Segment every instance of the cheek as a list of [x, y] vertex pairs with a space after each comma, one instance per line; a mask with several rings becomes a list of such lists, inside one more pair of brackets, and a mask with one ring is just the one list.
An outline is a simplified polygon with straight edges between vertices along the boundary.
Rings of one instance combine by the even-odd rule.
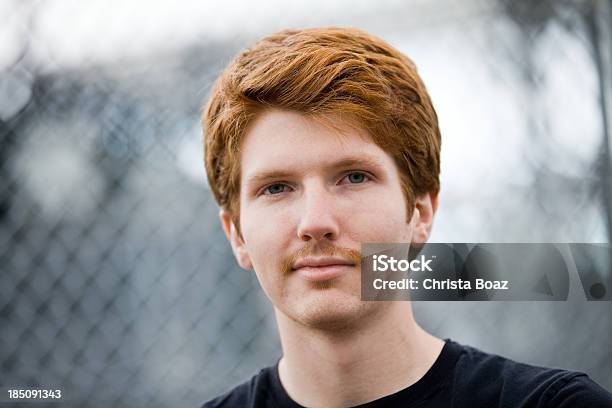
[[411, 238], [411, 228], [410, 224], [406, 222], [406, 205], [402, 193], [399, 191], [392, 193], [386, 191], [387, 195], [380, 195], [372, 200], [368, 200], [366, 205], [361, 205], [358, 211], [353, 211], [354, 216], [348, 217], [346, 228], [347, 231], [351, 231], [355, 234], [354, 239], [360, 242], [404, 242]]
[[278, 257], [282, 252], [285, 237], [289, 237], [289, 224], [276, 214], [271, 214], [266, 209], [251, 208], [241, 211], [241, 226], [245, 244], [255, 270], [266, 270], [277, 261]]
[[286, 255], [291, 232], [289, 222], [276, 214], [271, 214], [267, 211], [249, 209], [241, 212], [241, 224], [246, 249], [248, 253], [254, 270], [262, 289], [269, 299], [278, 299], [283, 291], [284, 279], [279, 279], [280, 273], [280, 265], [282, 261], [282, 257]]
[[385, 238], [385, 241], [390, 242], [399, 242], [404, 241], [411, 231], [410, 224], [406, 222], [406, 213], [403, 206], [394, 206], [394, 208], [390, 208], [388, 212], [381, 211], [380, 217], [377, 217], [379, 224], [377, 228], [377, 231], [381, 237]]

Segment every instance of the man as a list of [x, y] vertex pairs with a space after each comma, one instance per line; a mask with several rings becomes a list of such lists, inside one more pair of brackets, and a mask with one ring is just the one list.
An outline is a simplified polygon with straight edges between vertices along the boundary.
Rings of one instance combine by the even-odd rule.
[[254, 270], [275, 311], [283, 352], [277, 365], [262, 370], [248, 382], [207, 403], [203, 407], [277, 407], [420, 406], [488, 407], [495, 406], [612, 406], [612, 396], [581, 373], [528, 366], [432, 336], [414, 321], [410, 301], [366, 302], [360, 299], [360, 244], [371, 242], [403, 242], [419, 244], [427, 242], [438, 204], [440, 137], [435, 110], [412, 61], [384, 42], [356, 29], [333, 28], [284, 31], [267, 37], [239, 56], [217, 80], [202, 118], [205, 137], [205, 162], [210, 187], [221, 208], [220, 219], [240, 267]]

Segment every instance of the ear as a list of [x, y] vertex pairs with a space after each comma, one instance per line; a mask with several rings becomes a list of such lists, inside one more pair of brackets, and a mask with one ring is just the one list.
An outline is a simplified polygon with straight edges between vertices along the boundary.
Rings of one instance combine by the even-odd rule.
[[414, 227], [413, 232], [412, 243], [422, 245], [426, 243], [429, 238], [433, 224], [434, 216], [438, 206], [438, 195], [433, 193], [426, 193], [416, 197], [414, 213], [411, 221], [412, 221]]
[[222, 226], [226, 236], [232, 248], [235, 257], [239, 265], [244, 269], [253, 269], [252, 263], [244, 242], [241, 236], [238, 232], [234, 224], [228, 211], [221, 209], [219, 215]]

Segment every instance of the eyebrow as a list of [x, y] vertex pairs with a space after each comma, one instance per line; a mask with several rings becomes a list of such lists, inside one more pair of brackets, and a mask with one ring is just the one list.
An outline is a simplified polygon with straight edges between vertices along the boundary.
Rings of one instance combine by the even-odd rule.
[[[364, 156], [360, 157], [346, 157], [326, 165], [325, 168], [329, 170], [352, 167], [364, 167], [378, 169], [382, 169], [384, 166], [380, 160], [370, 156]], [[266, 170], [257, 172], [246, 179], [245, 184], [247, 187], [264, 182], [268, 180], [287, 178], [296, 174], [295, 172], [284, 170], [273, 170]]]

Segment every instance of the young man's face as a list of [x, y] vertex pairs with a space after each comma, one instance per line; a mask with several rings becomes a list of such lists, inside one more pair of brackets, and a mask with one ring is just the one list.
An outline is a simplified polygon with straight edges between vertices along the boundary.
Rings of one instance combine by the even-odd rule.
[[297, 113], [272, 109], [260, 115], [250, 127], [242, 143], [240, 193], [240, 226], [243, 242], [232, 225], [229, 214], [222, 211], [221, 218], [239, 262], [243, 268], [254, 269], [265, 292], [277, 309], [295, 321], [313, 328], [333, 328], [348, 324], [377, 310], [379, 302], [361, 302], [360, 295], [359, 252], [361, 243], [426, 241], [435, 208], [435, 198], [428, 195], [417, 198], [417, 207], [408, 223], [406, 199], [403, 193], [397, 168], [392, 158], [371, 140], [367, 133], [335, 122], [333, 128]]

